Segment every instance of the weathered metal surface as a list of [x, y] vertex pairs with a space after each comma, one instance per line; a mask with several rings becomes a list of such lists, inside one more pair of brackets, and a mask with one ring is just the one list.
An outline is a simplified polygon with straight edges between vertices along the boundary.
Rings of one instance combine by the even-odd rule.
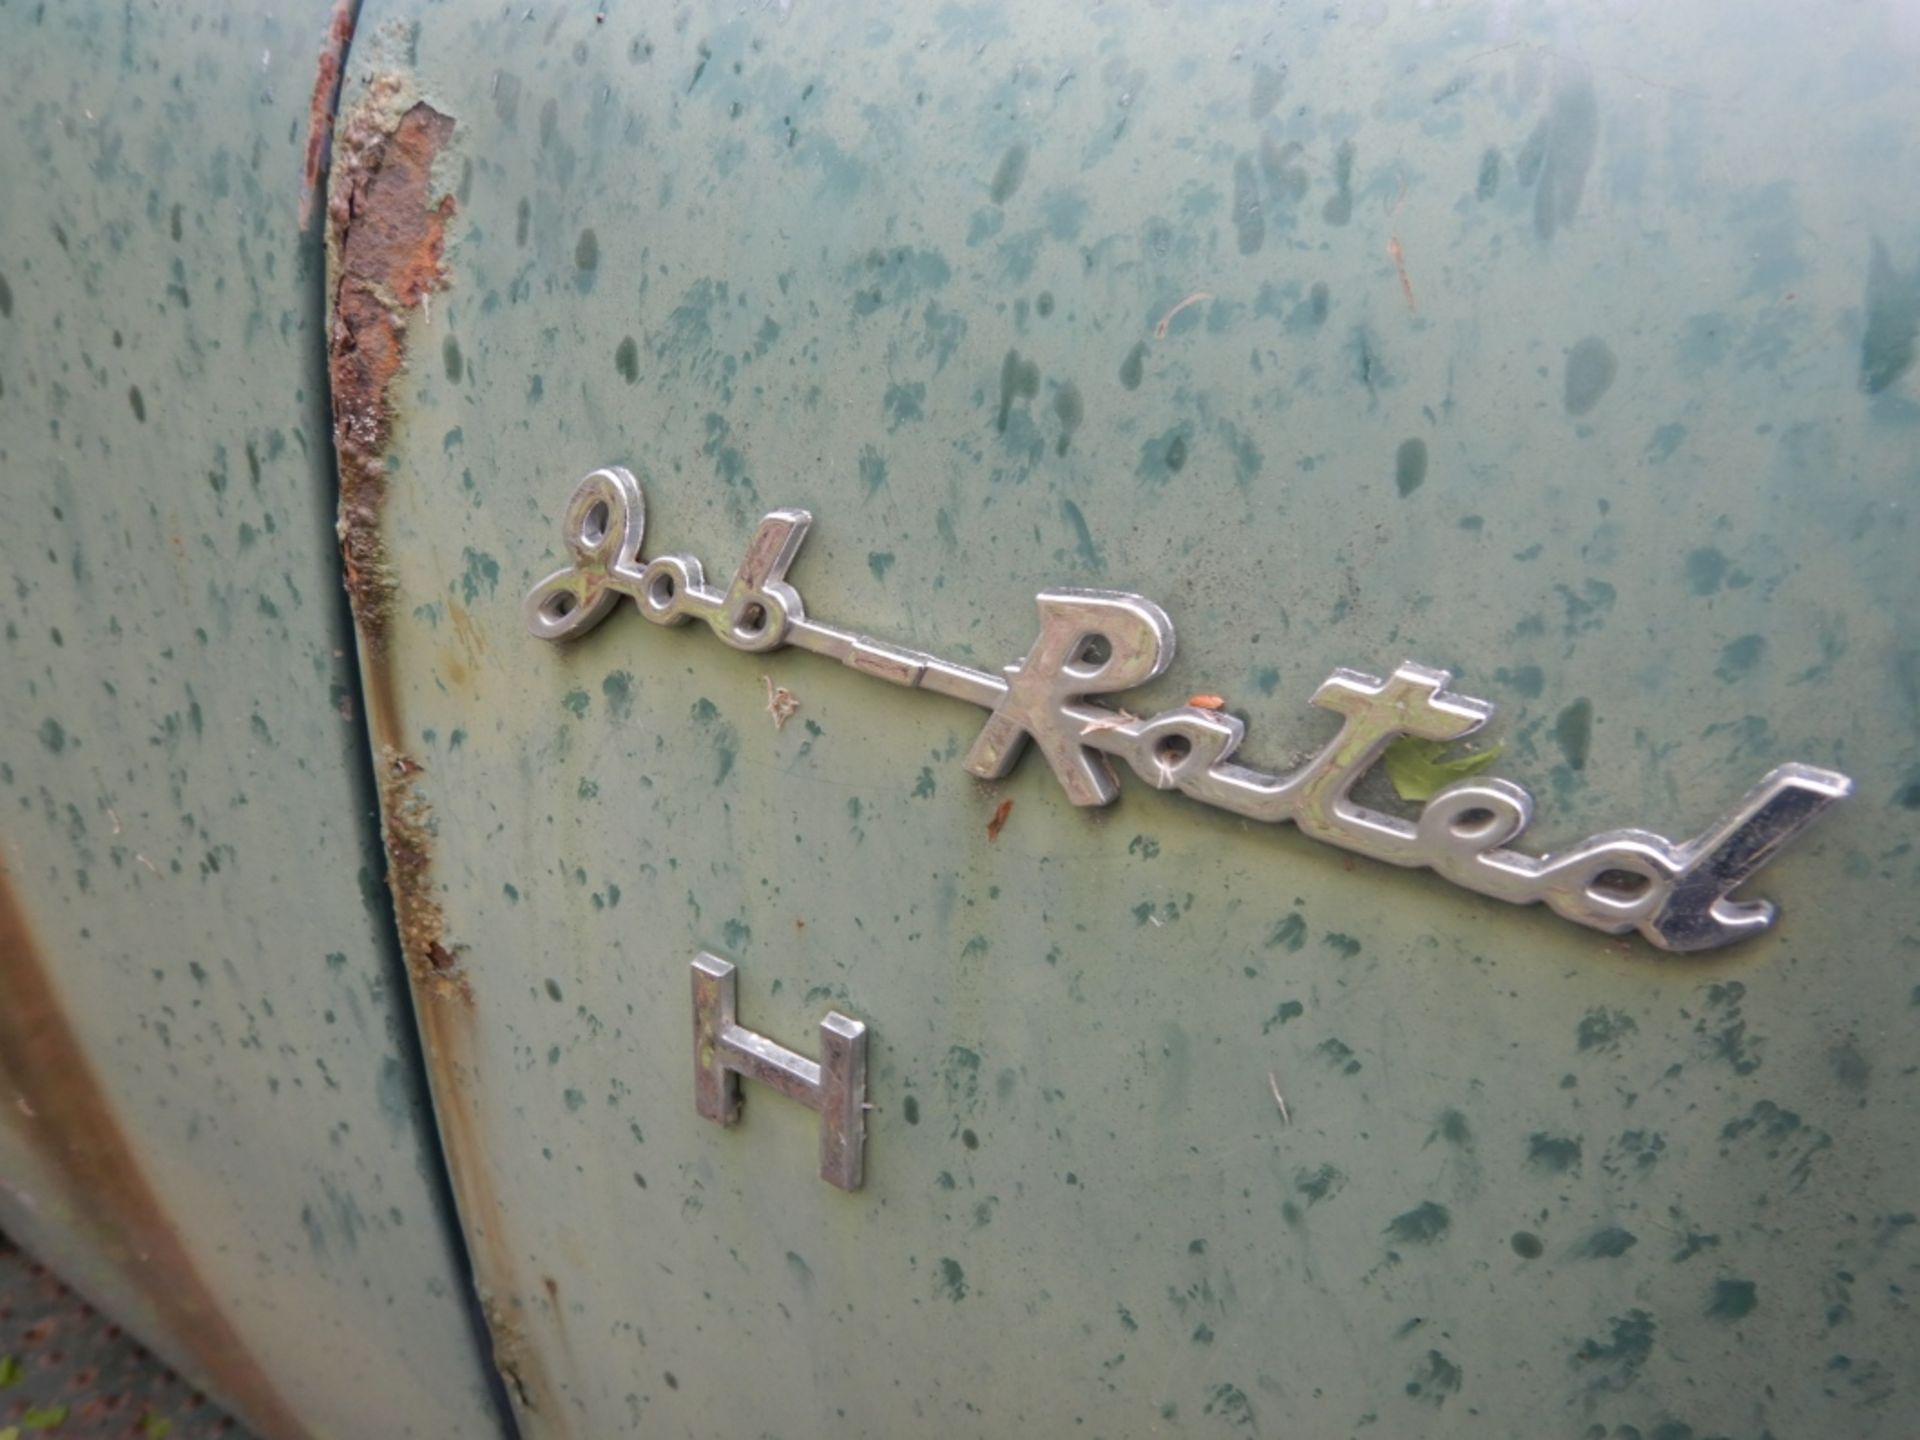
[[87, 1294], [262, 1435], [484, 1436], [502, 1428], [485, 1373], [386, 912], [332, 522], [319, 233], [298, 223], [311, 87], [328, 26], [322, 6], [288, 18], [249, 7], [106, 7], [0, 5], [0, 677], [0, 1224], [75, 1279]]
[[[391, 21], [408, 92], [452, 121], [426, 202], [450, 192], [442, 289], [410, 316], [380, 520], [395, 747], [435, 828], [428, 891], [467, 998], [447, 1147], [492, 1201], [468, 1221], [520, 1271], [493, 1284], [549, 1389], [521, 1415], [531, 1433], [781, 1435], [1906, 1435], [1914, 1403], [1916, 859], [1920, 647], [1909, 513], [1914, 477], [1914, 34], [1893, 6], [1020, 6], [474, 10], [370, 3], [361, 36]], [[1652, 954], [1168, 796], [1081, 810], [1037, 764], [988, 783], [958, 773], [980, 716], [794, 655], [745, 661], [691, 632], [609, 625], [564, 648], [527, 641], [518, 602], [555, 565], [568, 487], [609, 460], [633, 469], [676, 550], [726, 555], [772, 502], [818, 515], [792, 579], [816, 611], [980, 669], [1026, 652], [1033, 613], [1006, 598], [1061, 584], [1149, 594], [1182, 620], [1183, 651], [1140, 704], [1213, 692], [1257, 733], [1296, 733], [1309, 690], [1336, 665], [1424, 657], [1500, 707], [1507, 762], [1539, 783], [1545, 849], [1635, 816], [1710, 816], [1781, 756], [1850, 773], [1860, 788], [1765, 878], [1788, 924], [1707, 960]], [[740, 1012], [768, 1036], [803, 1036], [828, 1006], [873, 1019], [865, 1186], [850, 1195], [816, 1183], [817, 1119], [799, 1105], [750, 1103], [731, 1132], [695, 1113], [686, 1059], [686, 958], [705, 949], [737, 962]]]

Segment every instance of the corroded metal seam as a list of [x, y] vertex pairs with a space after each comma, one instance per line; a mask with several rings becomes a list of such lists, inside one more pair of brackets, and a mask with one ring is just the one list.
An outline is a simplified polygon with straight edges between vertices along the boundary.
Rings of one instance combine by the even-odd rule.
[[82, 1043], [69, 1022], [4, 868], [0, 870], [0, 1054], [0, 1120], [54, 1167], [64, 1179], [67, 1203], [99, 1253], [109, 1258], [147, 1303], [164, 1333], [183, 1347], [204, 1386], [263, 1435], [294, 1440], [308, 1433], [253, 1356], [196, 1267], [192, 1255], [144, 1173]]
[[475, 1054], [474, 992], [461, 963], [461, 946], [450, 938], [433, 877], [435, 823], [418, 783], [425, 769], [408, 747], [388, 634], [398, 585], [389, 565], [383, 525], [389, 490], [388, 455], [399, 429], [393, 385], [405, 369], [410, 326], [449, 282], [443, 261], [446, 228], [456, 202], [434, 184], [433, 165], [455, 132], [455, 120], [410, 95], [400, 76], [376, 75], [357, 104], [340, 119], [329, 185], [327, 237], [329, 268], [328, 372], [340, 490], [338, 529], [345, 582], [355, 626], [379, 798], [388, 879], [442, 1146], [493, 1350], [493, 1362], [521, 1411], [550, 1420], [560, 1412], [540, 1354], [521, 1328], [528, 1290], [503, 1227], [486, 1137], [482, 1071]]

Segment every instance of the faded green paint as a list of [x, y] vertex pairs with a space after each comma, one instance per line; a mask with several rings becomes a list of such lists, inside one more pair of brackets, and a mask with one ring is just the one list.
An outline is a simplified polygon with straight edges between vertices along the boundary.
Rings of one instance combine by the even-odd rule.
[[[380, 884], [333, 528], [319, 243], [298, 221], [308, 105], [328, 16], [323, 5], [290, 19], [248, 4], [181, 7], [0, 4], [0, 694], [0, 884], [25, 910], [38, 954], [19, 930], [0, 936], [4, 976], [38, 965], [93, 1075], [38, 1076], [91, 1105], [43, 1114], [10, 1087], [0, 1098], [0, 1224], [79, 1282], [87, 1295], [269, 1435], [471, 1437], [500, 1432], [479, 1352]], [[228, 1327], [168, 1328], [194, 1316], [203, 1291]], [[234, 1395], [223, 1381], [248, 1364], [264, 1379], [257, 1393]], [[99, 1135], [124, 1136], [124, 1151], [103, 1158]], [[0, 1071], [11, 1076], [35, 1057], [8, 1053]]]
[[[399, 593], [390, 652], [437, 833], [437, 874], [494, 1100], [476, 1145], [500, 1203], [480, 1224], [550, 1284], [514, 1297], [559, 1404], [523, 1417], [533, 1434], [1759, 1434], [1904, 1435], [1912, 1408], [1913, 1110], [1920, 611], [1908, 524], [1913, 485], [1914, 37], [1887, 7], [1577, 6], [863, 7], [494, 12], [392, 3], [367, 18], [401, 23], [420, 95], [457, 122], [443, 171], [462, 193], [430, 326], [461, 338], [458, 384], [420, 316], [385, 532]], [[1426, 659], [1501, 702], [1499, 769], [1536, 789], [1543, 845], [1624, 823], [1687, 833], [1784, 758], [1845, 768], [1861, 792], [1763, 877], [1784, 915], [1777, 933], [1710, 960], [1678, 961], [1128, 785], [1112, 813], [1075, 812], [1039, 763], [985, 786], [959, 768], [980, 714], [793, 654], [757, 659], [623, 615], [566, 648], [526, 639], [518, 600], [557, 560], [559, 511], [578, 477], [615, 460], [648, 485], [650, 541], [729, 573], [763, 507], [805, 505], [817, 519], [795, 577], [813, 613], [986, 666], [1026, 653], [1040, 587], [1092, 583], [1151, 594], [1181, 627], [1181, 658], [1135, 711], [1214, 691], [1250, 716], [1249, 758], [1275, 766], [1331, 731], [1305, 700], [1331, 668]], [[836, 1006], [873, 1024], [868, 1186], [849, 1196], [817, 1183], [813, 1116], [754, 1096], [731, 1132], [693, 1114], [687, 964], [701, 947], [739, 962], [742, 1013], [791, 1042]], [[499, 584], [465, 593], [468, 550], [497, 560]], [[784, 729], [766, 711], [768, 682], [800, 702]], [[458, 602], [461, 635], [423, 617]]]

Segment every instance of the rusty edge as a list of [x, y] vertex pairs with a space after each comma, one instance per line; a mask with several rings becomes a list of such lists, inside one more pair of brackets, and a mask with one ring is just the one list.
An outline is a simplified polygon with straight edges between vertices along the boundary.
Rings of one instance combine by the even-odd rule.
[[313, 203], [328, 166], [333, 126], [346, 59], [357, 23], [360, 0], [336, 0], [316, 63], [316, 76], [309, 107], [309, 128], [305, 151], [298, 227], [304, 232], [312, 218]]
[[0, 865], [0, 1049], [0, 1120], [59, 1171], [69, 1212], [77, 1218], [94, 1252], [107, 1257], [149, 1307], [161, 1333], [186, 1352], [196, 1379], [258, 1432], [278, 1440], [296, 1440], [308, 1433], [251, 1353], [198, 1272], [187, 1246], [148, 1182], [82, 1043], [69, 1022], [4, 867]]
[[396, 588], [385, 545], [382, 519], [391, 481], [388, 459], [398, 424], [393, 386], [405, 367], [410, 324], [450, 280], [444, 265], [445, 238], [455, 199], [434, 185], [433, 164], [454, 134], [455, 122], [412, 94], [403, 77], [377, 73], [339, 124], [329, 183], [327, 235], [330, 287], [327, 359], [340, 492], [338, 531], [346, 589], [353, 617], [378, 791], [388, 880], [442, 1145], [496, 1367], [520, 1412], [552, 1426], [561, 1418], [543, 1362], [520, 1322], [527, 1300], [493, 1183], [476, 1051], [474, 994], [460, 943], [450, 937], [433, 875], [435, 821], [419, 783], [424, 767], [409, 750], [389, 643]]

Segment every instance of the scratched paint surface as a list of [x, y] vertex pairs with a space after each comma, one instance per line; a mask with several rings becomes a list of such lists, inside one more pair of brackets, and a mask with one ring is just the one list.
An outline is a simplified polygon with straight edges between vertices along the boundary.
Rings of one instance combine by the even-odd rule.
[[[361, 28], [455, 130], [444, 154], [448, 285], [414, 316], [384, 524], [396, 595], [388, 643], [416, 794], [436, 828], [434, 897], [474, 1009], [462, 1164], [491, 1177], [490, 1237], [540, 1277], [511, 1295], [549, 1389], [521, 1414], [531, 1434], [1210, 1435], [1901, 1436], [1913, 1411], [1915, 879], [1920, 641], [1910, 552], [1920, 240], [1911, 205], [1917, 33], [1889, 7], [1567, 7], [1528, 20], [1515, 6], [702, 7], [476, 15], [375, 3]], [[1111, 811], [1076, 812], [1035, 758], [992, 786], [959, 769], [982, 715], [795, 654], [758, 660], [624, 614], [565, 648], [526, 638], [519, 599], [559, 556], [559, 511], [580, 475], [624, 462], [648, 486], [650, 547], [689, 551], [724, 579], [763, 508], [803, 505], [817, 521], [793, 576], [813, 614], [975, 664], [1010, 663], [1032, 642], [1034, 591], [1058, 583], [1140, 590], [1173, 614], [1181, 655], [1134, 710], [1213, 692], [1250, 717], [1247, 757], [1277, 769], [1330, 731], [1304, 699], [1334, 665], [1446, 664], [1500, 708], [1501, 769], [1536, 790], [1542, 844], [1625, 823], [1688, 834], [1785, 758], [1848, 770], [1860, 792], [1761, 878], [1784, 915], [1773, 935], [1705, 961], [1662, 957], [1128, 785]], [[817, 1181], [813, 1115], [753, 1089], [729, 1132], [693, 1113], [687, 964], [704, 947], [738, 964], [741, 1021], [804, 1050], [830, 1007], [872, 1024], [867, 1186], [848, 1196]], [[799, 703], [776, 730], [767, 683]]]
[[473, 1436], [497, 1432], [386, 915], [331, 517], [318, 234], [297, 221], [308, 102], [326, 15], [273, 19], [248, 6], [132, 8], [0, 5], [0, 682], [0, 1223], [190, 1377], [240, 1408], [259, 1434]]

